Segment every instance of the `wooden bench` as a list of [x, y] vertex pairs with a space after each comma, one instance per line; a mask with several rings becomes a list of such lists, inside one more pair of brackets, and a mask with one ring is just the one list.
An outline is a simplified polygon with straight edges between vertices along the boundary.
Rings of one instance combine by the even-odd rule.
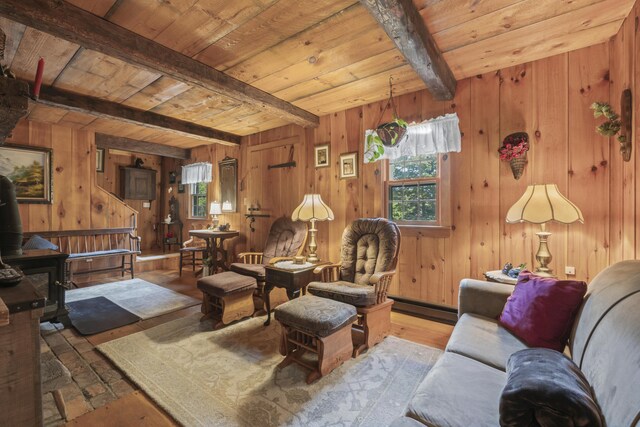
[[[107, 229], [74, 230], [32, 232], [23, 233], [25, 242], [34, 235], [38, 235], [58, 246], [60, 252], [69, 254], [67, 260], [66, 277], [67, 281], [73, 283], [73, 276], [120, 270], [123, 278], [126, 272], [131, 274], [131, 278], [134, 278], [134, 263], [133, 256], [140, 253], [140, 237], [134, 235], [135, 228], [109, 228]], [[92, 268], [77, 270], [73, 266], [92, 264], [95, 260], [110, 259], [112, 258], [121, 258], [121, 262], [115, 266]]]

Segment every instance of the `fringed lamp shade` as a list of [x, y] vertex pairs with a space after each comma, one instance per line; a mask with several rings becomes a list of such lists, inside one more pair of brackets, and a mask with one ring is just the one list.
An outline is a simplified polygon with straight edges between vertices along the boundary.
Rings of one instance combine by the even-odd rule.
[[309, 241], [308, 248], [309, 248], [307, 260], [314, 263], [320, 261], [315, 251], [317, 250], [315, 221], [334, 220], [334, 214], [327, 204], [323, 202], [319, 194], [306, 194], [302, 202], [294, 211], [291, 217], [293, 221], [300, 221], [311, 222], [311, 226], [309, 230]]
[[548, 266], [552, 259], [547, 243], [549, 237], [551, 233], [546, 230], [546, 223], [552, 221], [567, 224], [577, 222], [584, 223], [584, 218], [579, 208], [560, 193], [555, 184], [529, 185], [524, 194], [509, 210], [506, 217], [506, 223], [514, 223], [527, 222], [541, 225], [541, 231], [536, 233], [540, 242], [536, 255], [536, 259], [539, 263], [535, 273], [542, 276], [553, 277], [552, 271]]
[[529, 185], [524, 194], [509, 210], [506, 217], [506, 222], [511, 223], [526, 222], [538, 224], [554, 221], [566, 224], [572, 223], [578, 221], [583, 223], [584, 219], [580, 209], [559, 192], [557, 185], [553, 184]]
[[292, 221], [309, 221], [313, 220], [316, 221], [333, 220], [334, 218], [334, 214], [327, 204], [323, 202], [319, 194], [307, 194], [300, 205], [296, 208], [292, 214]]

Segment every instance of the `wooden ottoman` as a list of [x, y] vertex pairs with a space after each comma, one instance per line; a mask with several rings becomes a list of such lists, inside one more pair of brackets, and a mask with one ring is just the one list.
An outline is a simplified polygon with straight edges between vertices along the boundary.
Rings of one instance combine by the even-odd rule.
[[256, 278], [241, 275], [233, 272], [223, 272], [221, 273], [204, 277], [197, 281], [197, 286], [203, 293], [203, 298], [202, 311], [204, 315], [202, 319], [211, 318], [219, 321], [214, 325], [214, 329], [243, 318], [252, 316], [254, 311], [254, 307], [252, 295], [257, 287]]
[[[306, 379], [308, 385], [330, 372], [351, 357], [353, 349], [351, 330], [352, 324], [357, 318], [356, 308], [351, 305], [329, 299], [312, 296], [305, 296], [282, 304], [275, 309], [275, 318], [282, 326], [282, 333], [280, 347], [280, 352], [285, 358], [277, 367], [282, 368], [293, 362], [311, 370]], [[317, 362], [312, 359], [303, 357], [307, 351], [317, 355]]]

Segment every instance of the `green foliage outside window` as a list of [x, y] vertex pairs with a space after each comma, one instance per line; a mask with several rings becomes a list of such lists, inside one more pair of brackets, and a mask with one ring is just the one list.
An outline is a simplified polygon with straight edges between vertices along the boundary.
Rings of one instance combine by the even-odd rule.
[[405, 222], [409, 221], [434, 222], [438, 220], [437, 209], [438, 190], [437, 186], [438, 170], [438, 158], [435, 154], [427, 156], [409, 156], [389, 161], [389, 181], [388, 198], [389, 218], [394, 221]]
[[207, 183], [197, 183], [195, 184], [191, 184], [190, 190], [191, 198], [191, 218], [206, 218], [207, 214]]

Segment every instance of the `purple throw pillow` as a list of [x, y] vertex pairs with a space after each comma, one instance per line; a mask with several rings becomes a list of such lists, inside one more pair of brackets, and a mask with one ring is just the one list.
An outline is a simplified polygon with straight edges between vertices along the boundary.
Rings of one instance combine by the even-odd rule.
[[586, 283], [582, 281], [560, 280], [553, 278], [539, 277], [528, 271], [522, 271], [519, 276], [513, 293], [508, 299], [499, 320], [501, 325], [507, 329], [531, 347], [541, 347], [553, 349], [562, 352], [567, 341], [576, 315], [587, 289]]

